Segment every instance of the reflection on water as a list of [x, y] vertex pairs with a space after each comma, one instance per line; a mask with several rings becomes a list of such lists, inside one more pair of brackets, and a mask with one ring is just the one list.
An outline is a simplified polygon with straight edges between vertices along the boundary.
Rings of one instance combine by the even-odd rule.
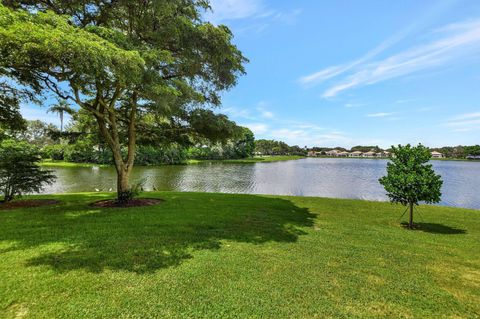
[[[208, 163], [196, 165], [180, 166], [136, 167], [132, 175], [132, 183], [142, 181], [146, 190], [165, 190], [269, 194], [331, 197], [376, 200], [387, 200], [383, 188], [378, 182], [379, 178], [385, 174], [387, 160], [359, 159], [330, 159], [308, 158], [294, 161], [248, 164], [232, 164]], [[480, 191], [477, 187], [480, 180], [480, 162], [433, 161], [434, 170], [444, 179], [442, 205], [465, 207], [480, 209]], [[116, 177], [114, 168], [95, 168], [54, 168], [57, 178], [56, 183], [46, 188], [43, 193], [81, 192], [98, 190], [105, 191], [115, 188]]]

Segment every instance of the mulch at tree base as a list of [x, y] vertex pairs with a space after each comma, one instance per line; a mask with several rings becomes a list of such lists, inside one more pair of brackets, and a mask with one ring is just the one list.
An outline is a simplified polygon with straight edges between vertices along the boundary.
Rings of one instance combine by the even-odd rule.
[[97, 201], [90, 204], [90, 206], [94, 207], [107, 208], [126, 208], [133, 207], [150, 206], [154, 205], [159, 204], [164, 201], [160, 199], [146, 198], [137, 198], [139, 199], [134, 199], [130, 200], [125, 203], [120, 203], [116, 200], [115, 199], [103, 200]]
[[26, 200], [16, 200], [8, 202], [0, 202], [0, 210], [14, 209], [19, 208], [28, 208], [44, 206], [48, 205], [52, 205], [60, 203], [60, 201], [51, 199], [30, 199]]

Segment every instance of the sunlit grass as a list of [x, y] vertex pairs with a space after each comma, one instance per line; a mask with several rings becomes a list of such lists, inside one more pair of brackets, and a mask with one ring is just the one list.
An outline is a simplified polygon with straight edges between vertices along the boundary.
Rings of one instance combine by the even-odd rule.
[[422, 206], [417, 215], [419, 230], [411, 231], [402, 227], [399, 218], [404, 210], [388, 203], [304, 197], [284, 197], [220, 194], [162, 192], [146, 193], [142, 196], [162, 198], [163, 202], [157, 206], [123, 209], [105, 209], [90, 207], [88, 203], [114, 195], [99, 193], [49, 196], [62, 202], [52, 206], [0, 211], [0, 318], [51, 318], [176, 318], [183, 317], [200, 318], [294, 318], [359, 317], [474, 318], [480, 316], [480, 211], [444, 207]]

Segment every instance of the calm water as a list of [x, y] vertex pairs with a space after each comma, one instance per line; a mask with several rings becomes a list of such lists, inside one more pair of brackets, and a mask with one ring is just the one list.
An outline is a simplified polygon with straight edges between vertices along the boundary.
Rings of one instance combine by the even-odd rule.
[[[307, 158], [302, 160], [268, 163], [244, 164], [227, 164], [215, 163], [181, 166], [136, 167], [132, 176], [132, 181], [143, 181], [145, 190], [163, 190], [244, 193], [312, 196], [380, 200], [387, 200], [384, 191], [378, 180], [386, 171], [386, 160], [352, 159], [331, 159]], [[444, 181], [442, 192], [442, 205], [455, 206], [480, 209], [480, 162], [433, 161], [435, 171], [442, 176]], [[55, 185], [45, 188], [44, 193], [80, 192], [98, 190], [107, 191], [115, 187], [116, 176], [113, 168], [95, 168], [54, 168], [57, 178]]]

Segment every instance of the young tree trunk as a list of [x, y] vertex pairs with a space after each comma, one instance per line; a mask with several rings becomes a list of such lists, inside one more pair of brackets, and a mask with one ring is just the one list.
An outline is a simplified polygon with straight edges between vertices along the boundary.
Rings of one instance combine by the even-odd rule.
[[413, 229], [414, 225], [413, 227], [413, 205], [415, 205], [411, 202], [409, 205], [410, 212], [409, 223], [409, 228], [412, 229]]

